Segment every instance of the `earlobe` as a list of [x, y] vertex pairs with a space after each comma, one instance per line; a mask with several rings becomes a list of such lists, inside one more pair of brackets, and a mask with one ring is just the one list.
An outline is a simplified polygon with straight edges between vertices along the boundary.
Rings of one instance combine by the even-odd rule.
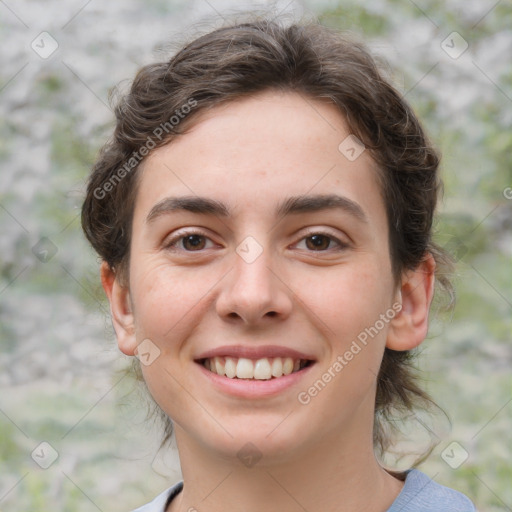
[[136, 341], [134, 323], [134, 319], [131, 305], [129, 288], [121, 284], [113, 269], [104, 261], [101, 266], [100, 272], [101, 278], [101, 282], [109, 301], [112, 320], [119, 348], [124, 354], [133, 356], [136, 348]]
[[410, 350], [420, 345], [427, 335], [429, 311], [434, 292], [435, 274], [435, 261], [432, 255], [428, 254], [416, 269], [407, 271], [403, 275], [399, 296], [401, 295], [402, 307], [400, 312], [395, 316], [391, 322], [386, 344], [387, 348], [398, 351]]

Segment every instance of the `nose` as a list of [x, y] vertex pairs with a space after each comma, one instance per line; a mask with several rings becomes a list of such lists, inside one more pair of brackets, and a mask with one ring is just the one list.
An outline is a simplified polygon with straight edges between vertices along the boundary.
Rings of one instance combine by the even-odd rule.
[[216, 309], [219, 316], [225, 320], [242, 322], [248, 325], [254, 325], [267, 322], [274, 318], [278, 320], [283, 320], [289, 316], [292, 308], [292, 299], [293, 293], [285, 277], [281, 275], [275, 263], [270, 256], [270, 251], [267, 247], [255, 260], [245, 259], [237, 253], [234, 257], [234, 266], [223, 283], [216, 304]]

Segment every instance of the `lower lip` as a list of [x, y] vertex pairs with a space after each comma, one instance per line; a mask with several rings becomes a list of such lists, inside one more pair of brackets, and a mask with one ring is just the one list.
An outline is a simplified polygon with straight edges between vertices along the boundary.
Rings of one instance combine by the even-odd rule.
[[196, 363], [199, 369], [209, 380], [213, 386], [222, 392], [238, 397], [254, 399], [270, 397], [278, 394], [296, 385], [307, 375], [314, 364], [312, 364], [298, 371], [282, 377], [265, 380], [240, 379], [221, 376], [206, 369], [203, 365]]

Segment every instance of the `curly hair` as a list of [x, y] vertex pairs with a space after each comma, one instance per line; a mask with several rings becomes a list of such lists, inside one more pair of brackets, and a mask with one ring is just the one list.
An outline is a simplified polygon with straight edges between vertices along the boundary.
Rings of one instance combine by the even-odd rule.
[[[90, 175], [82, 213], [82, 228], [93, 247], [119, 278], [129, 282], [128, 269], [132, 218], [138, 183], [137, 179], [140, 163], [152, 149], [166, 144], [193, 124], [198, 113], [224, 103], [268, 90], [291, 91], [312, 99], [329, 101], [339, 109], [351, 132], [361, 140], [378, 166], [377, 177], [387, 211], [390, 253], [394, 278], [397, 284], [404, 270], [416, 268], [430, 252], [436, 261], [436, 282], [454, 297], [448, 276], [451, 269], [449, 256], [432, 242], [433, 220], [441, 184], [438, 173], [440, 156], [430, 142], [411, 107], [389, 81], [365, 45], [344, 34], [315, 22], [284, 24], [270, 19], [253, 19], [219, 28], [186, 44], [169, 60], [144, 66], [137, 73], [128, 92], [119, 99], [115, 108], [116, 124], [113, 136], [102, 149]], [[378, 377], [375, 407], [374, 446], [382, 455], [390, 444], [389, 425], [396, 412], [408, 412], [433, 402], [419, 385], [413, 366], [414, 352], [390, 350], [386, 347]], [[172, 432], [172, 421], [167, 419], [166, 440]]]

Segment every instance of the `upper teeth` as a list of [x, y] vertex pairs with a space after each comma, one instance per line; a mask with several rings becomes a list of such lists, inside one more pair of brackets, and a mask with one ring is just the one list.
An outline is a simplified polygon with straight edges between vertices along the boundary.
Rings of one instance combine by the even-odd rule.
[[222, 357], [216, 357], [204, 360], [204, 367], [219, 375], [231, 378], [247, 379], [268, 380], [274, 377], [280, 377], [284, 375], [288, 375], [298, 370], [305, 365], [307, 361], [303, 361], [299, 359], [294, 360], [290, 357], [283, 358], [279, 357], [270, 358], [262, 358], [257, 360], [253, 360], [246, 358]]

